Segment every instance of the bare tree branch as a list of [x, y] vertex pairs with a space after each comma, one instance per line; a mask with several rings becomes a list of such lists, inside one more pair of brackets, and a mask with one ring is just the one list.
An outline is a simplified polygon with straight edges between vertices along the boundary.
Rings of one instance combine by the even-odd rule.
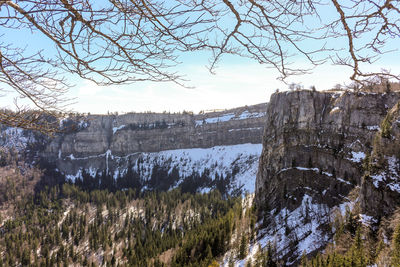
[[[40, 124], [32, 108], [43, 114], [59, 117], [71, 101], [64, 96], [72, 86], [65, 77], [71, 73], [100, 85], [118, 84], [145, 81], [162, 82], [171, 81], [184, 86], [185, 81], [181, 75], [174, 70], [182, 53], [203, 50], [211, 52], [209, 69], [212, 73], [226, 54], [249, 58], [279, 71], [282, 81], [291, 75], [308, 73], [316, 66], [326, 63], [329, 58], [333, 63], [351, 68], [350, 80], [364, 85], [377, 77], [400, 80], [399, 74], [384, 71], [364, 72], [364, 66], [376, 62], [380, 56], [391, 51], [386, 47], [389, 42], [400, 38], [400, 2], [393, 0], [325, 0], [241, 1], [225, 0], [221, 1], [203, 0], [110, 0], [99, 3], [92, 0], [0, 0], [0, 27], [7, 30], [0, 37], [0, 91], [4, 96], [14, 90], [18, 98], [30, 100], [31, 106], [18, 107], [14, 120], [8, 111], [0, 114], [0, 122], [9, 125], [35, 129], [42, 127], [43, 131], [52, 131], [46, 123]], [[39, 48], [34, 52], [35, 47], [20, 47], [18, 42], [9, 38], [8, 33], [18, 34], [30, 31], [35, 37], [52, 46]], [[22, 110], [32, 115], [22, 116]]]

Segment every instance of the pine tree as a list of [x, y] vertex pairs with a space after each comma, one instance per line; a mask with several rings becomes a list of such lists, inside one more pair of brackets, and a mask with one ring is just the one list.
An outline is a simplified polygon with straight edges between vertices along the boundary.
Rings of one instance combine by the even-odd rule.
[[395, 266], [400, 266], [400, 223], [399, 223], [396, 228], [393, 235], [392, 244], [392, 265]]
[[25, 249], [24, 249], [22, 254], [21, 263], [24, 266], [28, 266], [30, 263], [30, 254], [29, 250]]
[[307, 258], [306, 251], [304, 250], [302, 255], [301, 258], [301, 265], [302, 267], [306, 267], [307, 265]]
[[211, 260], [213, 257], [212, 251], [210, 246], [208, 243], [206, 250], [206, 259], [207, 259]]
[[276, 267], [277, 265], [275, 261], [273, 260], [273, 256], [275, 252], [274, 247], [270, 244], [272, 243], [268, 243], [267, 248], [265, 254], [264, 252], [263, 266], [268, 267]]
[[239, 259], [244, 259], [247, 255], [247, 239], [245, 235], [243, 234], [241, 238], [241, 240], [239, 250]]
[[363, 242], [361, 236], [361, 229], [359, 226], [356, 231], [356, 233], [354, 241], [352, 248], [351, 247], [352, 260], [356, 265], [357, 266], [363, 266], [367, 265], [365, 263], [366, 260], [364, 256], [363, 246]]

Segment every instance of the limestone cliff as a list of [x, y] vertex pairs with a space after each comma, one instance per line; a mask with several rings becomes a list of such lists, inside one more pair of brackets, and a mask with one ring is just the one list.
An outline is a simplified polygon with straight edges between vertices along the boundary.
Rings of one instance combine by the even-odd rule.
[[[174, 167], [185, 169], [191, 164], [211, 166], [211, 164], [218, 164], [224, 159], [215, 159], [211, 163], [212, 154], [222, 155], [224, 149], [197, 152], [203, 154], [209, 162], [202, 164], [200, 159], [191, 159], [183, 155], [177, 160], [188, 166], [178, 167], [172, 158], [177, 152], [164, 153], [160, 162], [158, 151], [170, 151], [180, 149], [182, 153], [191, 154], [183, 149], [204, 148], [210, 148], [220, 146], [229, 146], [249, 143], [254, 144], [261, 144], [266, 112], [266, 104], [261, 104], [228, 110], [195, 115], [191, 114], [134, 113], [122, 115], [91, 115], [79, 121], [66, 120], [61, 123], [65, 130], [49, 142], [44, 150], [40, 155], [42, 159], [55, 165], [58, 171], [70, 178], [82, 177], [82, 172], [86, 172], [93, 176], [104, 171], [116, 179], [120, 175], [125, 174], [128, 167], [135, 167], [140, 174], [148, 173], [141, 179], [149, 180], [152, 172], [147, 169], [161, 166], [170, 173]], [[257, 163], [259, 154], [259, 149], [249, 145], [240, 149], [249, 148], [249, 151], [242, 151], [243, 155], [238, 151], [239, 147], [229, 149], [236, 152], [236, 157], [231, 160], [237, 162], [244, 161], [244, 153], [249, 161], [245, 169], [252, 169], [252, 164]], [[219, 175], [224, 175], [228, 172], [232, 175], [232, 170], [228, 170], [225, 165], [233, 167], [232, 162], [221, 162]], [[204, 172], [200, 166], [187, 171], [178, 171], [183, 175], [195, 171]], [[215, 170], [211, 170], [210, 174], [215, 175]], [[253, 185], [251, 191], [255, 190]], [[137, 166], [140, 162], [141, 166]]]
[[300, 91], [277, 93], [273, 95], [267, 109], [267, 117], [263, 141], [263, 150], [259, 163], [259, 170], [256, 182], [256, 203], [262, 214], [264, 229], [260, 236], [264, 241], [275, 243], [280, 254], [288, 263], [295, 263], [303, 252], [310, 253], [323, 247], [330, 240], [329, 229], [330, 217], [334, 209], [347, 201], [347, 196], [351, 190], [362, 183], [363, 171], [362, 163], [365, 157], [371, 152], [375, 135], [379, 132], [381, 123], [388, 112], [400, 98], [399, 93], [382, 94], [343, 92], [320, 92], [304, 90]]

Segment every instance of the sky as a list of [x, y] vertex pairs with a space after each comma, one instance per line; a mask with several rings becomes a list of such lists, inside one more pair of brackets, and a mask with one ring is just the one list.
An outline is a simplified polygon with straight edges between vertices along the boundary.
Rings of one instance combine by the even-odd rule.
[[[71, 97], [76, 97], [76, 103], [72, 106], [77, 111], [94, 113], [117, 112], [121, 113], [134, 111], [139, 112], [151, 111], [158, 112], [178, 112], [183, 110], [196, 112], [217, 109], [227, 109], [242, 106], [268, 102], [271, 94], [277, 90], [287, 90], [288, 85], [276, 79], [278, 75], [277, 71], [247, 60], [241, 64], [237, 62], [221, 64], [216, 70], [216, 74], [211, 74], [204, 64], [191, 62], [183, 67], [186, 74], [187, 84], [194, 88], [186, 88], [173, 83], [152, 83], [148, 82], [114, 86], [101, 87], [89, 81], [83, 81], [70, 92]], [[315, 70], [313, 74], [289, 78], [288, 82], [301, 83], [306, 89], [313, 85], [320, 90], [333, 88], [336, 84], [345, 81], [349, 73], [338, 67], [323, 66]]]
[[[183, 57], [183, 63], [175, 69], [188, 80], [185, 84], [192, 88], [186, 88], [170, 82], [164, 83], [144, 82], [114, 86], [101, 87], [87, 80], [82, 80], [75, 75], [69, 76], [69, 81], [76, 85], [68, 92], [67, 97], [75, 99], [68, 109], [82, 113], [103, 114], [110, 112], [124, 113], [133, 111], [138, 112], [152, 111], [157, 112], [178, 112], [183, 110], [197, 112], [204, 110], [225, 109], [241, 106], [256, 104], [269, 101], [270, 95], [278, 89], [282, 91], [288, 89], [288, 84], [293, 82], [302, 85], [305, 89], [314, 86], [319, 90], [331, 89], [337, 84], [350, 84], [349, 78], [352, 73], [348, 67], [335, 66], [328, 62], [314, 69], [310, 74], [290, 77], [284, 82], [278, 80], [279, 74], [276, 70], [259, 64], [253, 60], [229, 56], [223, 57], [214, 74], [209, 73], [207, 66], [212, 55], [205, 52], [195, 52]], [[42, 40], [39, 33], [24, 32], [25, 37], [21, 39], [21, 31], [8, 32], [0, 28], [0, 37], [15, 38], [22, 47], [25, 41], [27, 50], [35, 50], [39, 48], [54, 50], [51, 43], [47, 43]], [[398, 50], [398, 39], [389, 44], [388, 49], [395, 49], [394, 53], [385, 56], [368, 68], [372, 70], [389, 69], [396, 73], [400, 73], [400, 54]], [[13, 94], [8, 93], [6, 96], [0, 97], [0, 107], [13, 108]], [[342, 40], [338, 39], [337, 47], [346, 47]]]
[[[183, 64], [180, 68], [181, 72], [186, 74], [185, 78], [189, 80], [186, 85], [194, 87], [189, 89], [173, 83], [153, 83], [147, 82], [124, 85], [102, 87], [88, 81], [81, 81], [70, 93], [70, 97], [76, 97], [76, 103], [71, 107], [80, 112], [87, 112], [99, 114], [110, 112], [116, 112], [121, 113], [134, 111], [139, 112], [151, 111], [156, 112], [177, 112], [185, 110], [196, 112], [217, 109], [227, 109], [242, 106], [268, 102], [270, 97], [276, 90], [283, 91], [288, 90], [288, 84], [293, 82], [302, 85], [305, 89], [315, 86], [317, 90], [325, 90], [334, 88], [338, 84], [344, 85], [350, 83], [349, 77], [352, 73], [350, 69], [344, 67], [327, 64], [317, 67], [309, 74], [290, 77], [284, 82], [277, 79], [279, 73], [275, 70], [250, 60], [236, 58], [223, 61], [216, 70], [216, 74], [211, 74], [206, 66], [208, 62], [206, 57], [195, 56], [193, 61]], [[377, 62], [371, 69], [379, 70], [390, 66], [392, 71], [400, 73], [400, 65], [392, 61], [393, 57], [389, 57]]]

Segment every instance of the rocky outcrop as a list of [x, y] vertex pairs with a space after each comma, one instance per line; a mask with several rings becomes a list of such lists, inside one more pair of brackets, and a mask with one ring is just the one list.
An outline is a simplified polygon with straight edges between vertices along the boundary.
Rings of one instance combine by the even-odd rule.
[[[351, 190], [362, 183], [363, 171], [362, 163], [372, 149], [374, 137], [380, 129], [381, 121], [400, 98], [398, 93], [383, 94], [343, 92], [320, 92], [304, 90], [300, 91], [277, 93], [273, 95], [267, 109], [267, 117], [263, 141], [263, 150], [259, 163], [259, 169], [256, 182], [256, 203], [261, 212], [265, 228], [263, 233], [278, 247], [282, 257], [289, 263], [296, 262], [305, 249], [308, 254], [322, 248], [330, 238], [325, 236], [329, 227], [330, 215], [333, 209], [343, 203]], [[320, 231], [320, 235], [312, 236], [316, 231]]]

